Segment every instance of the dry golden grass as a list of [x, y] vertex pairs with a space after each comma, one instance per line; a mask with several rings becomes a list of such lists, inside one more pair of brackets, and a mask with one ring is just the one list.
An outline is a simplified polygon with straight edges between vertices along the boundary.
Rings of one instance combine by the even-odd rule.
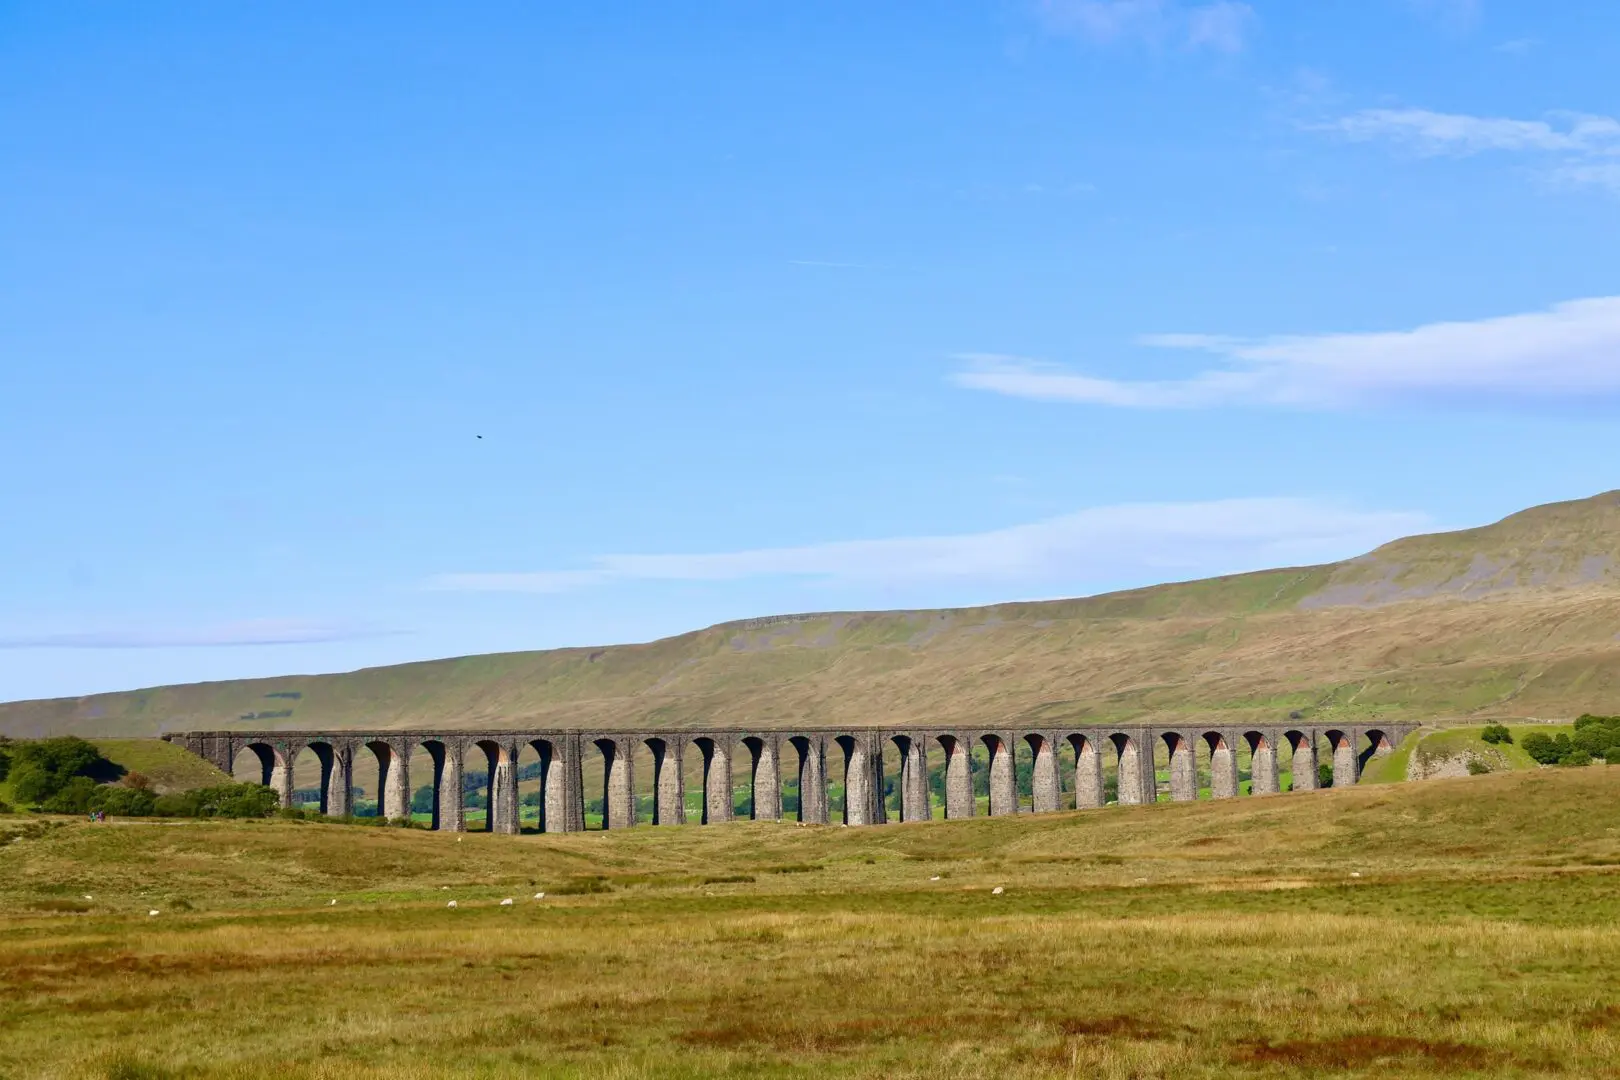
[[585, 1076], [1183, 1077], [1611, 1074], [1620, 1046], [1620, 1010], [1612, 1007], [1620, 942], [1620, 769], [1587, 768], [1231, 801], [869, 829], [752, 824], [519, 838], [284, 823], [90, 824], [4, 819], [0, 829], [30, 833], [0, 851], [0, 1077], [23, 1078]]

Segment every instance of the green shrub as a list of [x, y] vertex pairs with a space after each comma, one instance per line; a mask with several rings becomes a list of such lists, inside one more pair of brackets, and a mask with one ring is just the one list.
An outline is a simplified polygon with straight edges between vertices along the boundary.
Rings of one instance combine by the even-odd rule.
[[166, 817], [197, 817], [264, 818], [279, 810], [279, 798], [275, 791], [263, 785], [248, 783], [234, 783], [158, 797], [154, 802], [152, 813]]
[[0, 781], [4, 781], [9, 773], [11, 740], [0, 735]]
[[1489, 774], [1492, 770], [1491, 766], [1482, 759], [1474, 757], [1470, 757], [1467, 763], [1467, 770], [1470, 775], [1480, 775]]
[[1569, 752], [1558, 761], [1559, 766], [1589, 766], [1593, 760], [1592, 755], [1584, 749], [1576, 748]]
[[76, 779], [88, 779], [92, 784], [98, 779], [114, 779], [120, 772], [117, 766], [106, 760], [93, 745], [74, 735], [55, 738], [15, 743], [9, 749], [11, 787], [17, 797], [26, 802], [43, 804], [51, 800]]
[[0, 815], [10, 814], [14, 812], [12, 806], [0, 799]]
[[99, 787], [94, 780], [84, 776], [76, 776], [71, 778], [61, 787], [40, 803], [41, 809], [51, 813], [74, 814], [85, 814], [90, 811], [97, 796]]
[[1527, 755], [1540, 764], [1547, 765], [1558, 763], [1562, 757], [1569, 753], [1573, 748], [1567, 735], [1560, 734], [1556, 739], [1540, 731], [1524, 736], [1520, 745]]
[[1511, 744], [1513, 741], [1511, 733], [1505, 725], [1499, 724], [1485, 725], [1480, 738], [1488, 744]]
[[1318, 788], [1330, 788], [1333, 784], [1333, 767], [1329, 764], [1320, 764], [1318, 767]]
[[101, 811], [111, 816], [140, 817], [150, 816], [153, 812], [157, 797], [149, 789], [110, 785], [100, 785], [92, 798], [90, 809]]
[[1602, 756], [1608, 764], [1620, 764], [1620, 745], [1614, 745], [1607, 748]]
[[1572, 740], [1574, 746], [1594, 756], [1601, 755], [1608, 747], [1616, 742], [1615, 733], [1606, 726], [1592, 725], [1576, 732]]
[[1574, 727], [1577, 732], [1591, 726], [1598, 726], [1611, 727], [1620, 726], [1620, 717], [1595, 715], [1589, 713], [1580, 715], [1574, 722]]

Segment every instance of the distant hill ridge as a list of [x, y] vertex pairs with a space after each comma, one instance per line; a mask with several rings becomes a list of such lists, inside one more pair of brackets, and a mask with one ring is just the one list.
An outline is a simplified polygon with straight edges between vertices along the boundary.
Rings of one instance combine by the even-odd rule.
[[1559, 717], [1620, 707], [1620, 491], [1535, 508], [1482, 528], [1401, 539], [1342, 563], [1256, 572], [1073, 599], [940, 610], [783, 615], [737, 621], [649, 643], [472, 656], [322, 675], [190, 684], [76, 698], [0, 704], [0, 734], [128, 735], [231, 726], [262, 728], [548, 725], [656, 728], [724, 724], [774, 725], [1167, 721], [1182, 716], [1243, 722], [1297, 710], [1323, 719]]

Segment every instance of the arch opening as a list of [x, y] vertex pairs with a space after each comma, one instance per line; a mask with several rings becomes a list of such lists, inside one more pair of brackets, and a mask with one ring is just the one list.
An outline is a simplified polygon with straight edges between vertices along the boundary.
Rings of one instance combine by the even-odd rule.
[[501, 747], [491, 740], [476, 740], [465, 745], [463, 752], [462, 802], [465, 825], [468, 831], [495, 831], [497, 790], [496, 785], [496, 773], [501, 754]]
[[1376, 758], [1384, 757], [1393, 753], [1395, 749], [1394, 742], [1386, 732], [1380, 729], [1369, 729], [1363, 732], [1363, 738], [1368, 744], [1358, 753], [1358, 767], [1363, 770], [1369, 762]]
[[274, 747], [264, 742], [249, 742], [236, 751], [231, 770], [233, 780], [242, 783], [252, 783], [270, 787], [277, 762], [277, 755]]
[[819, 744], [804, 736], [792, 736], [786, 740], [797, 760], [783, 784], [782, 801], [783, 813], [791, 813], [796, 821], [807, 824], [827, 822], [826, 788], [822, 757]]
[[516, 814], [518, 830], [522, 832], [543, 832], [544, 766], [540, 749], [536, 741], [524, 741], [517, 744], [514, 762], [514, 780], [516, 792]]
[[1011, 761], [1012, 771], [1013, 805], [1015, 813], [1032, 813], [1034, 809], [1034, 786], [1033, 775], [1035, 758], [1034, 749], [1028, 740], [1030, 736], [1020, 737], [1015, 734], [1006, 747]]

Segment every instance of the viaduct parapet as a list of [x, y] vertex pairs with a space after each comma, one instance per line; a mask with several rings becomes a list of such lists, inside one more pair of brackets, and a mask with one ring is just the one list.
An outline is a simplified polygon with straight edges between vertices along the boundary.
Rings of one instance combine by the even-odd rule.
[[[687, 785], [701, 785], [701, 823], [717, 823], [734, 818], [734, 776], [745, 771], [749, 781], [748, 814], [754, 820], [781, 820], [784, 771], [797, 778], [799, 822], [829, 824], [828, 761], [842, 768], [845, 787], [841, 823], [854, 826], [884, 824], [891, 818], [884, 797], [885, 756], [898, 763], [899, 821], [930, 821], [933, 808], [926, 761], [930, 748], [941, 750], [945, 759], [943, 809], [946, 819], [968, 818], [976, 811], [969, 755], [980, 745], [988, 754], [988, 813], [994, 817], [1021, 812], [1013, 758], [1020, 740], [1032, 754], [1031, 806], [1022, 812], [1053, 812], [1063, 808], [1064, 784], [1057, 751], [1065, 742], [1073, 749], [1073, 803], [1078, 810], [1106, 805], [1105, 763], [1113, 765], [1118, 804], [1154, 803], [1163, 785], [1174, 802], [1198, 797], [1197, 743], [1206, 746], [1211, 795], [1219, 800], [1240, 794], [1238, 750], [1249, 750], [1252, 795], [1278, 794], [1281, 757], [1286, 753], [1296, 791], [1317, 788], [1319, 746], [1331, 764], [1334, 787], [1357, 783], [1366, 760], [1391, 751], [1416, 725], [1293, 726], [1172, 727], [721, 729], [673, 732], [574, 730], [203, 731], [164, 736], [230, 773], [241, 750], [252, 751], [262, 768], [261, 782], [277, 790], [284, 807], [294, 803], [293, 762], [307, 749], [321, 764], [320, 811], [333, 817], [350, 814], [356, 758], [373, 754], [379, 775], [379, 813], [400, 819], [411, 815], [412, 781], [433, 786], [433, 829], [465, 832], [464, 772], [487, 773], [487, 829], [501, 833], [520, 832], [518, 759], [526, 746], [536, 750], [540, 767], [540, 829], [545, 832], [580, 831], [586, 827], [583, 766], [588, 755], [601, 761], [603, 828], [616, 829], [637, 824], [633, 762], [639, 747], [651, 752], [654, 824], [685, 824]], [[1157, 782], [1159, 751], [1168, 764], [1168, 785]]]

